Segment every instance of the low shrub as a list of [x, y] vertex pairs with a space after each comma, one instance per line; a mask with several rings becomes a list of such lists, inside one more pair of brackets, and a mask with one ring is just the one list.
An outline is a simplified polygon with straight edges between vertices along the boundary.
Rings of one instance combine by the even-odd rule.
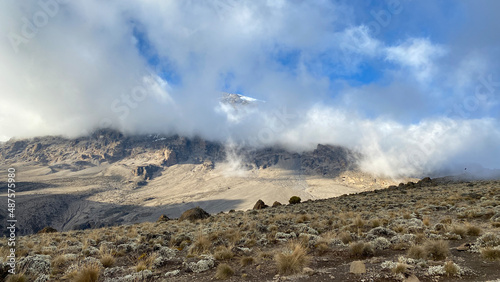
[[289, 203], [292, 204], [297, 204], [301, 202], [301, 198], [297, 196], [293, 196], [289, 199]]
[[433, 241], [428, 241], [424, 244], [424, 248], [427, 253], [429, 259], [436, 260], [442, 260], [446, 258], [449, 253], [449, 247], [448, 242], [447, 242], [443, 240], [437, 240]]

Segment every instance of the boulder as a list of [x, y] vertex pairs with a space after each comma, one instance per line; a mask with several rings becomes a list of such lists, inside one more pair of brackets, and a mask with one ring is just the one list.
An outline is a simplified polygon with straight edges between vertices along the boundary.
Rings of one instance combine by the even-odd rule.
[[193, 221], [210, 217], [210, 214], [205, 211], [199, 207], [195, 207], [186, 211], [179, 217], [179, 221], [188, 220]]
[[186, 263], [187, 269], [190, 270], [195, 273], [199, 273], [204, 272], [214, 267], [215, 266], [215, 262], [212, 256], [205, 256], [205, 258], [196, 262], [194, 262]]
[[272, 204], [272, 207], [277, 207], [282, 205], [280, 202], [276, 201]]
[[253, 208], [254, 210], [258, 210], [263, 209], [268, 207], [263, 201], [259, 199], [256, 203]]
[[38, 276], [44, 274], [50, 274], [50, 258], [52, 258], [48, 255], [40, 255], [36, 254], [38, 255], [29, 256], [21, 258], [18, 263], [19, 269], [24, 269], [26, 275]]

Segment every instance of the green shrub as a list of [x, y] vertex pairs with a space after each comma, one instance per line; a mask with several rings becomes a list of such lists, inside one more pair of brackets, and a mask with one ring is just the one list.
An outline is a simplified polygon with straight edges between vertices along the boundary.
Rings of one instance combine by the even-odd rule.
[[292, 204], [297, 204], [301, 202], [301, 198], [297, 196], [293, 196], [289, 199], [289, 203]]
[[357, 257], [369, 257], [374, 256], [375, 252], [373, 247], [370, 243], [360, 242], [362, 241], [358, 242], [350, 243], [349, 250], [352, 256]]

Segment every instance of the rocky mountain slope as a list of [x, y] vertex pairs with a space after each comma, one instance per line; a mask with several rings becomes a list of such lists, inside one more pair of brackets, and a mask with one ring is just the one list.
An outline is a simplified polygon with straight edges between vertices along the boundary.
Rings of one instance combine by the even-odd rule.
[[[40, 137], [22, 140], [10, 140], [0, 146], [0, 168], [5, 172], [10, 166], [16, 169], [18, 216], [22, 222], [19, 227], [20, 234], [30, 234], [48, 226], [61, 230], [81, 229], [135, 222], [152, 221], [164, 214], [174, 218], [190, 207], [200, 206], [212, 213], [234, 209], [250, 209], [258, 199], [285, 201], [294, 194], [305, 199], [316, 199], [375, 189], [397, 183], [392, 180], [377, 178], [357, 170], [356, 161], [360, 156], [339, 146], [319, 145], [315, 150], [300, 153], [288, 151], [282, 148], [267, 148], [259, 149], [241, 148], [195, 138], [157, 135], [127, 136], [112, 130], [99, 130], [90, 135], [74, 139], [59, 137]], [[6, 179], [0, 182], [0, 201], [6, 202]], [[3, 208], [0, 212], [0, 219], [7, 215]]]
[[[444, 179], [427, 179], [378, 190], [312, 201], [274, 203], [270, 208], [257, 204], [253, 210], [229, 212], [209, 215], [198, 208], [187, 211], [177, 220], [163, 216], [156, 222], [123, 225], [98, 229], [60, 232], [45, 228], [42, 233], [18, 238], [17, 267], [18, 274], [7, 281], [92, 281], [210, 281], [217, 280], [240, 281], [458, 281], [498, 281], [500, 277], [498, 270], [500, 258], [500, 181], [455, 182]], [[6, 238], [0, 240], [0, 277], [5, 279], [9, 266], [4, 258], [10, 253]]]

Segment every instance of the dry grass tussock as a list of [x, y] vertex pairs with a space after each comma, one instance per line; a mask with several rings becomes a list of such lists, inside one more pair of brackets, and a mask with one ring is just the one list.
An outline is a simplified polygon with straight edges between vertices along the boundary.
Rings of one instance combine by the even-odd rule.
[[277, 267], [279, 273], [285, 275], [300, 273], [304, 267], [308, 266], [312, 258], [307, 254], [307, 249], [297, 242], [293, 242], [287, 251], [279, 253], [275, 256], [275, 260]]
[[228, 279], [232, 276], [233, 276], [235, 272], [231, 266], [225, 263], [218, 265], [215, 276], [215, 278], [220, 280], [224, 280]]

